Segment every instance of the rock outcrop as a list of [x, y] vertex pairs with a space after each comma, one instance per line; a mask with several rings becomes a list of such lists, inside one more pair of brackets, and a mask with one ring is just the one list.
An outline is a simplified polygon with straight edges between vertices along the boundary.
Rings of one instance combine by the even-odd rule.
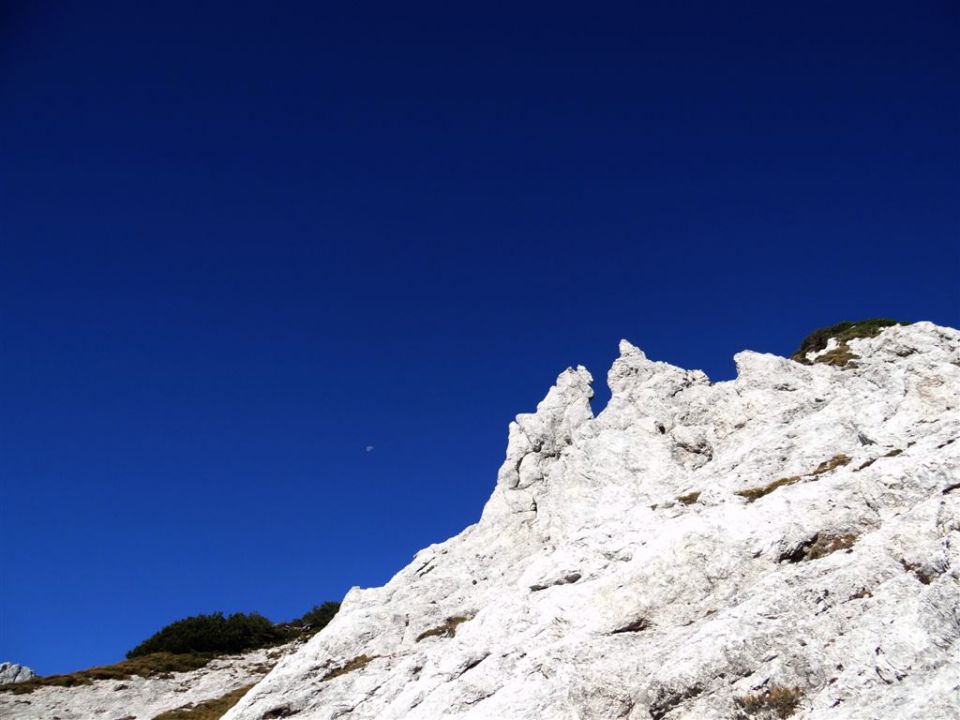
[[351, 590], [335, 620], [300, 650], [284, 659], [225, 716], [230, 720], [301, 719], [437, 720], [441, 718], [688, 720], [719, 718], [959, 718], [960, 706], [960, 332], [926, 323], [887, 328], [875, 337], [848, 341], [856, 363], [808, 365], [751, 351], [736, 355], [737, 379], [713, 384], [703, 373], [652, 361], [626, 341], [608, 376], [613, 398], [596, 418], [590, 408], [592, 376], [583, 368], [563, 372], [535, 413], [520, 415], [510, 427], [507, 456], [480, 521], [444, 543], [425, 548], [383, 588]]
[[23, 682], [31, 679], [35, 677], [35, 673], [29, 668], [22, 665], [9, 662], [2, 662], [0, 665], [0, 685]]

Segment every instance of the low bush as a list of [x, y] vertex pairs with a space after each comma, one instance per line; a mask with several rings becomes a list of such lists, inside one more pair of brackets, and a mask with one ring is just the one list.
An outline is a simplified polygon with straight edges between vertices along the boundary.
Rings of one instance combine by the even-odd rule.
[[317, 633], [327, 625], [339, 611], [340, 603], [336, 602], [328, 601], [320, 605], [314, 607], [298, 619], [291, 621], [288, 625], [301, 635], [310, 636]]
[[851, 458], [842, 453], [836, 455], [828, 460], [821, 462], [813, 472], [812, 475], [821, 475], [830, 472], [851, 462]]
[[228, 654], [279, 644], [287, 639], [286, 633], [267, 618], [257, 613], [236, 613], [226, 616], [220, 612], [211, 614], [193, 616], [171, 623], [127, 653], [127, 657], [131, 658], [159, 652]]
[[[811, 352], [818, 352], [826, 348], [830, 338], [835, 338], [840, 346], [845, 346], [846, 342], [853, 339], [875, 337], [885, 328], [896, 325], [906, 325], [910, 323], [885, 318], [874, 318], [861, 321], [844, 321], [829, 327], [817, 329], [803, 339], [799, 347], [790, 358], [801, 363], [809, 363], [805, 356]], [[852, 357], [842, 358], [838, 355], [831, 359], [832, 363], [846, 364]]]
[[288, 623], [274, 623], [259, 613], [235, 613], [227, 616], [221, 612], [193, 616], [171, 623], [127, 653], [128, 659], [157, 652], [231, 654], [272, 646], [300, 638], [310, 637], [328, 624], [339, 610], [340, 603], [329, 601], [313, 608], [302, 616]]
[[127, 660], [112, 665], [95, 667], [71, 673], [34, 678], [28, 681], [0, 686], [0, 691], [23, 695], [43, 686], [70, 687], [89, 684], [96, 680], [118, 680], [136, 676], [147, 678], [192, 671], [203, 667], [218, 655], [238, 653], [268, 647], [311, 636], [327, 625], [339, 609], [339, 603], [329, 601], [317, 606], [290, 623], [276, 624], [258, 613], [237, 613], [226, 616], [222, 612], [193, 616], [169, 624], [127, 653]]

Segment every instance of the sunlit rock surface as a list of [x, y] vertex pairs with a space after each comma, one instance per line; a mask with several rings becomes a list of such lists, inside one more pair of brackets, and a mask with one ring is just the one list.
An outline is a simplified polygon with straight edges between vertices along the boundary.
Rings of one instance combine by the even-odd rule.
[[510, 427], [506, 459], [480, 521], [444, 543], [425, 548], [383, 588], [351, 590], [334, 622], [296, 653], [287, 657], [226, 716], [232, 720], [349, 718], [359, 720], [465, 718], [648, 719], [767, 717], [792, 711], [795, 718], [959, 718], [960, 704], [960, 332], [920, 322], [848, 343], [859, 358], [854, 366], [804, 365], [776, 356], [747, 352], [736, 355], [737, 379], [712, 385], [704, 374], [653, 361], [626, 341], [607, 377], [614, 396], [596, 418], [589, 405], [592, 378], [585, 368], [564, 371], [535, 413], [520, 415]]
[[0, 685], [22, 682], [29, 680], [35, 677], [35, 673], [29, 668], [22, 665], [9, 662], [2, 662], [0, 665]]
[[505, 460], [480, 522], [446, 542], [425, 548], [383, 588], [352, 590], [334, 621], [308, 643], [218, 659], [199, 671], [71, 687], [42, 687], [28, 694], [0, 693], [0, 718], [145, 720], [237, 691], [260, 680], [277, 658], [285, 658], [225, 716], [231, 720], [305, 719], [633, 720], [819, 718], [859, 720], [952, 720], [960, 712], [960, 331], [918, 322], [848, 343], [857, 360], [844, 367], [800, 364], [771, 354], [739, 353], [737, 380], [712, 384], [704, 374], [653, 361], [626, 341], [607, 377], [613, 398], [596, 418], [590, 406], [592, 376], [584, 367], [564, 371], [536, 410], [511, 423]]

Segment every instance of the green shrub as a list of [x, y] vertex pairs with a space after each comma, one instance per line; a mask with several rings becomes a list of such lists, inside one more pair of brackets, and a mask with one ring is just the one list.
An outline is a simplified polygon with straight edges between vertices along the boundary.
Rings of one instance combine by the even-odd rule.
[[896, 325], [905, 325], [909, 323], [886, 318], [874, 318], [855, 322], [847, 321], [841, 322], [829, 327], [817, 329], [806, 337], [790, 358], [796, 361], [807, 364], [806, 355], [811, 352], [817, 352], [825, 349], [830, 338], [835, 338], [839, 345], [827, 361], [831, 364], [844, 365], [855, 357], [852, 353], [843, 351], [847, 341], [858, 338], [868, 338], [877, 336], [884, 328]]
[[340, 603], [328, 601], [313, 608], [301, 617], [288, 623], [275, 624], [259, 613], [236, 613], [226, 616], [221, 612], [193, 616], [171, 623], [127, 653], [128, 659], [156, 652], [228, 654], [276, 645], [300, 638], [311, 636], [326, 626], [339, 610]]
[[23, 694], [45, 686], [70, 687], [89, 684], [95, 680], [128, 678], [132, 676], [149, 677], [162, 677], [174, 672], [187, 672], [201, 668], [217, 655], [237, 653], [277, 645], [301, 638], [310, 637], [328, 624], [339, 610], [339, 603], [329, 601], [317, 606], [290, 623], [276, 624], [258, 613], [237, 613], [225, 616], [222, 612], [193, 616], [171, 623], [127, 653], [127, 660], [112, 665], [95, 667], [73, 673], [35, 678], [29, 681], [0, 686], [0, 692]]
[[308, 635], [312, 635], [318, 632], [328, 624], [338, 612], [340, 607], [340, 603], [331, 601], [327, 601], [320, 605], [315, 606], [301, 617], [295, 620], [291, 621], [290, 626], [301, 629], [301, 634]]
[[128, 659], [159, 652], [167, 652], [176, 654], [197, 653], [230, 654], [278, 644], [288, 639], [282, 629], [258, 613], [236, 613], [226, 616], [222, 612], [193, 616], [171, 623], [127, 653]]

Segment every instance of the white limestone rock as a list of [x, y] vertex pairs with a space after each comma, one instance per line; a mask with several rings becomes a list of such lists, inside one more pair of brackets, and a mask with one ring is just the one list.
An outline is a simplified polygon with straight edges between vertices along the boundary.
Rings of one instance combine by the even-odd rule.
[[22, 665], [9, 662], [2, 662], [0, 665], [0, 685], [23, 682], [32, 679], [36, 674], [28, 667]]
[[[287, 657], [226, 716], [230, 720], [261, 720], [268, 717], [435, 720], [439, 718], [620, 719], [747, 718], [744, 697], [759, 699], [750, 717], [774, 717], [763, 706], [764, 691], [784, 687], [796, 698], [795, 718], [960, 718], [960, 402], [960, 331], [919, 323], [888, 328], [874, 338], [849, 341], [858, 366], [805, 365], [768, 354], [739, 353], [736, 380], [712, 384], [704, 374], [653, 361], [625, 340], [608, 378], [613, 394], [607, 409], [592, 417], [590, 375], [584, 368], [564, 371], [537, 410], [511, 423], [506, 458], [480, 521], [446, 542], [425, 548], [383, 588], [350, 590], [336, 619], [297, 653]], [[754, 501], [742, 494], [784, 478], [790, 479]]]

